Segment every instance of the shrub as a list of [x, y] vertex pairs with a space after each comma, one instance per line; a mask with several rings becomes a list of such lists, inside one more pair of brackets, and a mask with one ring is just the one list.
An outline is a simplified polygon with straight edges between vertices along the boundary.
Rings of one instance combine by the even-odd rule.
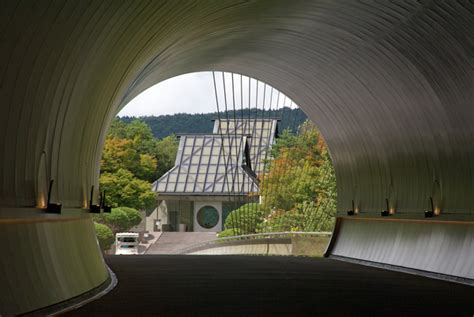
[[127, 216], [129, 220], [128, 226], [129, 225], [130, 226], [127, 230], [133, 227], [139, 225], [142, 220], [142, 214], [137, 210], [133, 208], [125, 207], [119, 207], [115, 209], [119, 209], [123, 211]]
[[234, 229], [234, 235], [240, 235], [256, 233], [257, 229], [262, 222], [265, 212], [261, 205], [257, 203], [249, 203], [244, 205], [243, 205], [237, 209], [230, 212], [225, 221], [225, 229]]
[[231, 228], [230, 229], [226, 229], [218, 233], [218, 238], [221, 238], [235, 236], [239, 235], [235, 228]]
[[106, 225], [111, 229], [113, 233], [122, 232], [126, 232], [131, 228], [137, 225], [141, 222], [142, 216], [136, 209], [125, 207], [116, 207], [118, 208], [113, 208], [111, 213], [104, 213], [93, 217], [94, 221]]
[[110, 247], [114, 242], [114, 235], [111, 229], [107, 226], [106, 225], [94, 222], [97, 239], [99, 243], [99, 245], [102, 251], [106, 251], [106, 250], [110, 249]]

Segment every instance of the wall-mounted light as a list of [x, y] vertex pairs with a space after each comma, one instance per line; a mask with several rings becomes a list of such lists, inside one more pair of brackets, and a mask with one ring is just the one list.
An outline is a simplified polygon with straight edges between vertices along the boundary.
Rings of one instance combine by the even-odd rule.
[[103, 210], [104, 213], [111, 213], [112, 208], [110, 207], [112, 206], [106, 205], [106, 191], [104, 190], [102, 197], [102, 201], [101, 203]]
[[389, 202], [388, 198], [385, 199], [386, 203], [386, 210], [382, 210], [381, 212], [381, 216], [389, 216], [390, 214]]
[[435, 210], [433, 200], [432, 196], [431, 198], [430, 196], [431, 210], [425, 210], [424, 213], [425, 218], [435, 217], [433, 216], [435, 216]]
[[354, 200], [352, 200], [352, 209], [348, 211], [347, 210], [347, 215], [350, 216], [351, 216], [355, 215]]
[[89, 207], [90, 213], [100, 213], [100, 205], [95, 205], [93, 204], [93, 200], [94, 186], [92, 186], [91, 189], [90, 199], [89, 203]]
[[55, 180], [50, 180], [49, 188], [48, 192], [47, 205], [46, 212], [49, 213], [59, 214], [61, 213], [62, 205], [59, 203], [51, 203], [51, 198], [52, 188], [54, 181]]

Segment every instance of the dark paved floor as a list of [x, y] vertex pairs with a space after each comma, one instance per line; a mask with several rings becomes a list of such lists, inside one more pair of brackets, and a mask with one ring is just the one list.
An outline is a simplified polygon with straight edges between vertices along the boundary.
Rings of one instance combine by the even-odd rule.
[[228, 256], [205, 256], [147, 255], [149, 256], [107, 257], [107, 261], [119, 280], [117, 287], [102, 298], [68, 314], [72, 316], [266, 316], [330, 316], [335, 315], [360, 316], [474, 316], [474, 287], [462, 285], [396, 272], [326, 259], [286, 257]]

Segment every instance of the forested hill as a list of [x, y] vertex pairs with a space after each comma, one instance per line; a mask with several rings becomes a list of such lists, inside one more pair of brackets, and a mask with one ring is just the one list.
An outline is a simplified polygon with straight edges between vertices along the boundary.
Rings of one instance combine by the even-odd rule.
[[[172, 134], [195, 133], [212, 133], [214, 122], [212, 121], [218, 117], [218, 112], [204, 114], [191, 114], [181, 113], [172, 115], [150, 116], [137, 117], [139, 118], [125, 116], [120, 118], [120, 120], [128, 123], [135, 119], [142, 121], [149, 125], [155, 137], [162, 138]], [[243, 114], [244, 118], [253, 118], [266, 119], [271, 118], [280, 120], [279, 127], [280, 132], [289, 127], [294, 131], [302, 123], [307, 119], [306, 115], [299, 109], [292, 109], [285, 107], [281, 109], [271, 111], [258, 109], [244, 109]], [[235, 112], [231, 111], [227, 114], [229, 119], [238, 118], [242, 118], [242, 112], [239, 110]], [[228, 118], [225, 112], [221, 112], [219, 115], [222, 119]]]

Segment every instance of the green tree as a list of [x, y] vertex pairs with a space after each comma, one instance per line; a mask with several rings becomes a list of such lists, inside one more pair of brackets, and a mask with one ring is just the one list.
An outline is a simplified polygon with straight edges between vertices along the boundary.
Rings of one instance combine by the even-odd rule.
[[101, 249], [103, 251], [110, 249], [110, 247], [114, 242], [114, 235], [111, 229], [106, 225], [100, 223], [94, 222], [96, 235]]
[[300, 126], [298, 134], [294, 134], [289, 131], [284, 131], [272, 150], [272, 159], [269, 163], [266, 173], [261, 178], [260, 188], [263, 202], [263, 209], [268, 211], [263, 222], [260, 231], [308, 231], [331, 230], [336, 207], [336, 188], [335, 175], [330, 156], [324, 141], [315, 127], [311, 122], [307, 121]]
[[146, 181], [141, 180], [137, 178], [129, 171], [125, 169], [118, 169], [115, 173], [105, 172], [100, 177], [100, 188], [106, 191], [107, 199], [107, 203], [111, 205], [112, 207], [125, 206], [137, 209], [148, 209], [154, 206], [155, 202], [155, 194], [151, 189], [151, 184]]
[[128, 124], [116, 118], [112, 123], [105, 141], [101, 163], [100, 187], [107, 192], [107, 203], [113, 207], [126, 206], [141, 209], [151, 208], [155, 202], [155, 196], [150, 185], [168, 170], [173, 167], [178, 145], [176, 137], [172, 136], [159, 140], [155, 139], [147, 124], [135, 119]]
[[170, 135], [157, 142], [154, 153], [155, 157], [157, 161], [157, 167], [155, 177], [158, 178], [165, 174], [167, 171], [173, 167], [176, 157], [178, 148], [178, 144], [177, 139], [175, 135]]
[[[249, 203], [243, 205], [237, 209], [230, 212], [225, 221], [224, 226], [226, 230], [231, 230], [234, 234], [236, 231], [239, 235], [256, 233], [258, 226], [262, 223], [263, 219], [265, 213], [261, 205], [257, 203]], [[224, 236], [228, 234], [228, 232], [223, 234]], [[218, 236], [222, 236], [221, 234]]]
[[218, 233], [218, 237], [220, 238], [231, 237], [236, 236], [244, 234], [242, 233], [236, 228], [228, 228], [230, 229], [226, 229]]
[[93, 218], [95, 222], [105, 225], [110, 228], [113, 233], [121, 232], [125, 232], [132, 228], [140, 223], [142, 219], [142, 215], [135, 209], [126, 207], [119, 207], [117, 208], [113, 208], [111, 213], [103, 213], [99, 215], [94, 215]]
[[129, 171], [136, 177], [142, 180], [150, 181], [154, 181], [157, 166], [157, 162], [154, 156], [149, 154], [141, 154], [139, 150], [135, 145], [133, 141], [129, 139], [121, 139], [113, 137], [111, 138], [107, 138], [104, 145], [103, 153], [101, 163], [101, 171], [104, 172], [115, 173], [120, 169], [124, 169]]
[[115, 209], [121, 209], [127, 216], [129, 221], [128, 226], [129, 224], [129, 228], [127, 230], [138, 225], [139, 225], [142, 220], [142, 214], [137, 210], [133, 208], [125, 207], [120, 207]]
[[135, 170], [139, 160], [139, 155], [135, 149], [133, 148], [133, 144], [131, 140], [112, 137], [106, 139], [104, 145], [101, 163], [101, 172], [115, 172], [120, 169]]

